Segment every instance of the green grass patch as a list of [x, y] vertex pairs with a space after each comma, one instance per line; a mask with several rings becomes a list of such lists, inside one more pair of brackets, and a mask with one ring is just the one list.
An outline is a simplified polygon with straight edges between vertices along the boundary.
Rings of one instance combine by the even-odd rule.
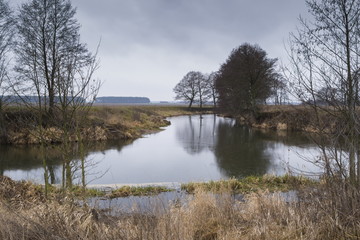
[[216, 193], [221, 192], [231, 192], [237, 194], [244, 194], [252, 192], [256, 192], [260, 190], [267, 190], [271, 192], [282, 191], [288, 191], [298, 189], [305, 186], [313, 186], [319, 183], [306, 177], [285, 175], [286, 176], [277, 176], [265, 175], [263, 176], [251, 176], [240, 179], [233, 178], [228, 180], [210, 181], [209, 182], [193, 183], [182, 184], [181, 189], [186, 191], [189, 193], [193, 193], [199, 190], [212, 192]]
[[163, 192], [169, 192], [174, 190], [165, 187], [159, 186], [152, 186], [140, 187], [128, 186], [124, 186], [120, 188], [112, 191], [107, 197], [112, 198], [124, 197], [133, 196], [145, 196], [156, 195]]
[[80, 186], [73, 186], [72, 189], [68, 190], [76, 196], [93, 197], [100, 197], [105, 196], [106, 193], [103, 191], [99, 189], [91, 188], [84, 188]]
[[[101, 189], [89, 188], [85, 188], [81, 186], [77, 185], [74, 185], [70, 188], [65, 189], [55, 185], [48, 185], [48, 195], [49, 197], [53, 196], [59, 196], [63, 195], [76, 197], [86, 197], [84, 198], [93, 197], [101, 197], [106, 195], [105, 191], [99, 190]], [[38, 189], [40, 189], [44, 194], [45, 192], [45, 186], [43, 185], [36, 185]]]

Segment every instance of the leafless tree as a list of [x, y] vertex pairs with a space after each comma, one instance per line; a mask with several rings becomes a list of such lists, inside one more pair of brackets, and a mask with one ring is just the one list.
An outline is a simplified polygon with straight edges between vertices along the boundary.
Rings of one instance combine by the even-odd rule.
[[183, 100], [189, 102], [189, 107], [190, 109], [192, 105], [198, 96], [199, 94], [199, 83], [203, 77], [202, 73], [193, 71], [190, 71], [190, 72], [186, 74], [180, 82], [175, 86], [173, 90], [176, 95], [175, 98], [177, 100]]
[[274, 103], [277, 105], [281, 105], [285, 104], [286, 101], [289, 100], [288, 93], [288, 87], [285, 80], [282, 76], [279, 75], [277, 78], [277, 81], [274, 81], [273, 84], [273, 89]]
[[209, 90], [207, 82], [206, 76], [200, 72], [196, 72], [194, 79], [196, 83], [196, 86], [198, 94], [197, 98], [195, 99], [199, 104], [200, 109], [202, 109], [203, 105], [207, 100], [209, 95]]
[[4, 94], [6, 94], [9, 86], [8, 75], [8, 62], [9, 60], [7, 56], [10, 49], [12, 43], [13, 33], [13, 27], [14, 21], [12, 17], [12, 12], [7, 2], [4, 2], [4, 0], [0, 0], [0, 138], [6, 135], [5, 121], [3, 116], [4, 100]]
[[[360, 157], [359, 144], [360, 122], [358, 109], [359, 89], [359, 83], [358, 74], [360, 67], [360, 0], [307, 0], [306, 4], [314, 20], [310, 22], [300, 18], [300, 27], [296, 33], [291, 34], [289, 49], [291, 65], [287, 72], [287, 76], [292, 82], [294, 92], [299, 99], [310, 104], [315, 114], [318, 132], [321, 132], [322, 139], [326, 139], [326, 144], [321, 144], [322, 157], [326, 173], [333, 175], [339, 175], [353, 183], [357, 182], [360, 186]], [[327, 128], [329, 124], [323, 116], [324, 111], [333, 120], [330, 134]], [[319, 104], [319, 100], [327, 105]]]
[[[98, 67], [97, 54], [93, 55], [89, 52], [85, 44], [80, 42], [80, 25], [75, 17], [76, 11], [69, 0], [32, 0], [21, 5], [17, 20], [17, 36], [16, 55], [17, 65], [15, 69], [18, 75], [17, 81], [12, 85], [18, 96], [37, 96], [38, 100], [36, 106], [27, 103], [27, 98], [23, 100], [29, 107], [38, 112], [38, 118], [37, 122], [41, 143], [46, 145], [46, 140], [43, 136], [46, 131], [45, 127], [55, 127], [61, 131], [61, 136], [63, 160], [63, 183], [65, 187], [72, 187], [72, 176], [71, 161], [72, 149], [71, 142], [75, 140], [82, 144], [83, 138], [81, 132], [86, 114], [96, 96], [100, 86], [100, 81], [94, 79], [93, 75]], [[44, 167], [46, 170], [46, 161], [44, 157]]]
[[218, 76], [218, 72], [212, 72], [212, 73], [208, 75], [205, 77], [207, 92], [208, 96], [206, 97], [211, 100], [215, 108], [217, 106], [218, 96], [217, 90], [215, 85], [216, 79]]
[[[80, 42], [80, 36], [79, 31], [80, 25], [75, 18], [76, 10], [72, 6], [70, 0], [32, 0], [21, 5], [17, 20], [17, 41], [16, 54], [17, 64], [16, 68], [19, 78], [17, 86], [21, 86], [24, 94], [41, 96], [49, 115], [53, 114], [55, 107], [57, 94], [59, 94], [59, 89], [64, 89], [62, 86], [68, 85], [67, 81], [71, 78], [71, 73], [75, 71], [68, 69], [70, 65], [74, 68], [78, 68], [87, 64], [94, 59], [88, 51], [85, 45]], [[22, 90], [19, 87], [16, 91]]]
[[59, 99], [59, 104], [55, 106], [60, 109], [59, 113], [61, 117], [60, 126], [63, 133], [63, 138], [64, 168], [66, 176], [64, 176], [65, 184], [69, 188], [72, 184], [72, 179], [73, 171], [71, 167], [71, 144], [70, 137], [75, 134], [79, 147], [79, 153], [82, 163], [82, 183], [84, 187], [86, 185], [85, 176], [85, 158], [84, 139], [81, 131], [86, 124], [88, 112], [96, 97], [102, 82], [94, 79], [93, 75], [99, 66], [96, 58], [97, 54], [90, 58], [80, 64], [76, 64], [80, 61], [84, 60], [80, 54], [69, 54], [67, 61], [69, 61], [65, 72], [59, 73], [63, 78], [57, 86], [57, 92]]

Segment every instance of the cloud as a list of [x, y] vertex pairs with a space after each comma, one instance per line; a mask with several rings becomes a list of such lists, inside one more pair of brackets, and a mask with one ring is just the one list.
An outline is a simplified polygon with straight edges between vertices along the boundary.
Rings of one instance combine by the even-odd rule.
[[[232, 49], [246, 42], [259, 44], [273, 58], [278, 57], [282, 58], [286, 56], [283, 43], [290, 31], [294, 31], [299, 14], [306, 14], [305, 1], [293, 0], [150, 0], [70, 0], [77, 9], [77, 18], [82, 26], [81, 31], [82, 40], [88, 44], [90, 50], [94, 51], [101, 38], [101, 45], [99, 55], [101, 62], [101, 67], [97, 74], [98, 78], [105, 80], [99, 95], [132, 95], [149, 97], [153, 100], [172, 100], [173, 96], [172, 89], [188, 71], [195, 70], [206, 72], [216, 71], [229, 55]], [[14, 0], [19, 2], [24, 0]]]

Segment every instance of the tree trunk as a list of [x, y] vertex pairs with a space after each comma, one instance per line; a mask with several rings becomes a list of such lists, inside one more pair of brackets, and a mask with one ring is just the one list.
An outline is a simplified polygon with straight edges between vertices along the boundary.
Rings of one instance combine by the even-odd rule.
[[190, 101], [188, 108], [190, 109], [191, 108], [193, 103], [193, 99], [191, 100]]
[[347, 89], [347, 110], [348, 112], [350, 137], [349, 142], [349, 168], [350, 180], [352, 183], [356, 183], [356, 165], [355, 161], [356, 153], [356, 146], [357, 148], [356, 139], [357, 137], [355, 133], [356, 131], [356, 119], [354, 119], [355, 114], [355, 101], [353, 81], [351, 66], [351, 60], [350, 37], [350, 33], [349, 22], [347, 12], [344, 8], [345, 22], [345, 28], [346, 40], [345, 44], [346, 52], [347, 77], [347, 83], [346, 81]]
[[358, 144], [357, 153], [357, 187], [360, 188], [360, 151], [359, 146]]
[[65, 173], [66, 183], [65, 185], [67, 189], [71, 189], [72, 187], [72, 172], [71, 168], [70, 161], [68, 158], [65, 164]]
[[2, 99], [0, 99], [0, 143], [5, 139], [7, 135], [6, 130], [3, 108]]
[[55, 100], [55, 95], [54, 90], [53, 88], [49, 88], [48, 90], [49, 104], [48, 114], [50, 119], [54, 116]]

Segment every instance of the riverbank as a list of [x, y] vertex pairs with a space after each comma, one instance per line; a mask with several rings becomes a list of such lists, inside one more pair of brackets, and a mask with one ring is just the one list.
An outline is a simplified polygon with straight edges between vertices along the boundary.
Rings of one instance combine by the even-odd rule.
[[[208, 108], [201, 109], [197, 108], [188, 109], [186, 106], [163, 106], [153, 105], [133, 106], [118, 105], [114, 106], [92, 106], [87, 113], [82, 113], [87, 116], [81, 121], [80, 125], [77, 129], [81, 134], [82, 140], [91, 141], [99, 141], [125, 139], [128, 140], [139, 138], [144, 134], [159, 131], [163, 127], [167, 126], [171, 123], [165, 119], [168, 117], [183, 115], [212, 113], [214, 109]], [[12, 144], [16, 145], [21, 144], [37, 144], [41, 141], [48, 143], [62, 143], [64, 132], [61, 127], [57, 126], [58, 122], [52, 123], [40, 128], [36, 122], [36, 118], [30, 110], [21, 108], [8, 108], [4, 114], [6, 125], [6, 129], [0, 139], [0, 143]], [[77, 136], [78, 132], [71, 132], [69, 137], [70, 141], [77, 141]]]
[[239, 123], [248, 125], [254, 128], [263, 129], [269, 129], [283, 131], [296, 131], [312, 133], [329, 133], [336, 129], [337, 121], [335, 117], [336, 113], [334, 112], [330, 115], [331, 111], [329, 109], [326, 111], [320, 109], [318, 110], [319, 118], [317, 118], [315, 114], [314, 109], [309, 106], [301, 105], [264, 105], [259, 107], [259, 111], [256, 118], [247, 118], [240, 116], [230, 116], [237, 119]]
[[[125, 139], [128, 140], [136, 139], [147, 133], [157, 132], [171, 123], [165, 119], [169, 117], [183, 115], [205, 114], [214, 113], [214, 109], [209, 107], [201, 109], [196, 107], [190, 109], [185, 106], [153, 105], [122, 105], [108, 106], [92, 106], [86, 114], [86, 118], [82, 120], [79, 129], [84, 140], [91, 141], [99, 141]], [[246, 119], [240, 116], [226, 116], [236, 118], [240, 124], [245, 124], [254, 128], [284, 131], [318, 132], [327, 133], [336, 128], [336, 122], [333, 115], [321, 111], [319, 120], [316, 118], [312, 109], [307, 106], [297, 105], [267, 105], [260, 106], [257, 118]], [[36, 144], [40, 142], [40, 139], [48, 143], [58, 143], [62, 142], [63, 132], [56, 124], [50, 124], [40, 129], [35, 122], [36, 117], [31, 111], [20, 108], [9, 108], [4, 114], [6, 122], [6, 130], [4, 136], [0, 136], [0, 143], [15, 144]], [[77, 141], [77, 137], [75, 133], [71, 133], [69, 137], [70, 141]]]
[[[245, 194], [241, 201], [234, 197], [232, 190], [223, 185], [220, 192], [211, 193], [200, 187], [196, 187], [193, 194], [183, 201], [178, 201], [168, 204], [157, 202], [150, 210], [133, 208], [130, 213], [118, 211], [116, 215], [110, 215], [105, 211], [80, 203], [70, 196], [62, 195], [46, 199], [39, 188], [29, 183], [23, 182], [14, 182], [7, 178], [1, 178], [0, 191], [0, 239], [157, 239], [232, 239], [356, 239], [360, 237], [358, 232], [359, 220], [359, 212], [349, 212], [350, 209], [357, 209], [359, 204], [356, 198], [360, 196], [355, 195], [350, 208], [348, 194], [343, 194], [345, 187], [341, 183], [331, 182], [331, 189], [325, 182], [311, 187], [298, 187], [296, 199], [290, 200], [284, 199], [282, 195], [262, 189]], [[259, 182], [265, 182], [259, 178]], [[276, 180], [271, 184], [277, 184]]]

